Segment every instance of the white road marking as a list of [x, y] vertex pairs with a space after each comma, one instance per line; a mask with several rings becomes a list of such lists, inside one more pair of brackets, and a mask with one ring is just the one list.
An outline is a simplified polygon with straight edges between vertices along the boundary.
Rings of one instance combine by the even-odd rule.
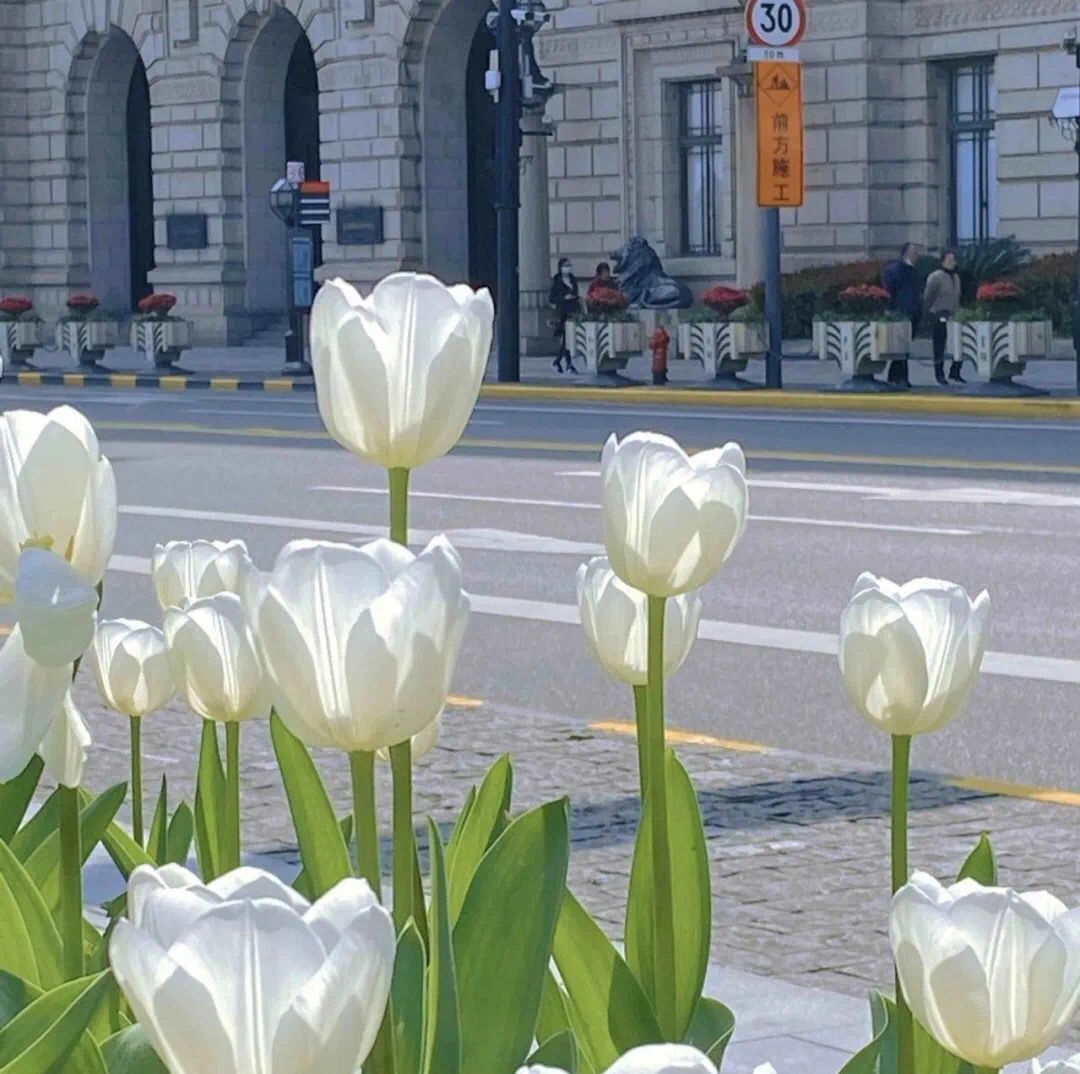
[[[702, 620], [698, 636], [703, 640], [753, 648], [762, 648], [827, 656], [836, 658], [839, 646], [837, 635], [832, 633], [711, 620]], [[1075, 685], [1080, 685], [1080, 660], [1000, 652], [986, 652], [981, 669], [986, 674], [1009, 678]], [[470, 594], [473, 610], [480, 615], [568, 625], [580, 625], [579, 611], [574, 605], [512, 597]], [[110, 561], [110, 569], [120, 572], [149, 575], [150, 563], [146, 558], [115, 554]]]

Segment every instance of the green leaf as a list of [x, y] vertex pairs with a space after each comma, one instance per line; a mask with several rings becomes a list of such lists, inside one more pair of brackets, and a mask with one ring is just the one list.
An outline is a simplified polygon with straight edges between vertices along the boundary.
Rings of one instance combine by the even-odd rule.
[[[84, 865], [97, 844], [101, 841], [126, 797], [127, 787], [126, 782], [115, 785], [91, 800], [87, 794], [81, 792], [80, 797], [84, 804], [80, 811], [82, 861]], [[60, 853], [59, 830], [50, 834], [25, 861], [26, 872], [38, 887], [46, 904], [54, 913], [58, 912], [60, 901]]]
[[431, 870], [430, 952], [425, 999], [423, 1074], [460, 1074], [462, 1063], [462, 1048], [457, 979], [444, 851], [440, 835], [435, 824], [429, 818], [429, 839]]
[[634, 975], [611, 942], [570, 892], [566, 890], [554, 943], [554, 957], [568, 998], [568, 1011], [582, 1056], [594, 1071], [604, 1071], [624, 1053], [642, 1045], [662, 1042], [663, 1038], [654, 1013]]
[[969, 878], [984, 886], [996, 886], [998, 881], [998, 873], [995, 855], [988, 834], [983, 833], [976, 846], [966, 859], [957, 877], [957, 882]]
[[318, 898], [341, 880], [352, 875], [348, 849], [322, 780], [306, 749], [300, 741], [290, 733], [276, 713], [271, 714], [271, 737], [284, 784], [303, 865], [313, 896]]
[[22, 827], [18, 830], [10, 841], [13, 852], [20, 861], [25, 862], [37, 847], [53, 832], [57, 831], [59, 819], [59, 794], [55, 790]]
[[[696, 793], [689, 777], [673, 750], [665, 753], [669, 843], [671, 857], [675, 979], [674, 1024], [665, 1028], [671, 1040], [683, 1040], [697, 1009], [708, 968], [711, 931], [711, 884], [704, 828]], [[626, 960], [656, 1010], [659, 984], [654, 963], [654, 889], [650, 805], [646, 798], [632, 866], [626, 917]]]
[[464, 904], [475, 872], [481, 859], [506, 827], [512, 789], [513, 773], [509, 756], [503, 756], [490, 769], [475, 796], [472, 806], [463, 813], [453, 834], [446, 855], [451, 919], [456, 922]]
[[[0, 966], [45, 988], [49, 988], [63, 981], [61, 942], [57, 926], [40, 892], [7, 844], [0, 842], [0, 889], [6, 892], [1, 919], [4, 923], [5, 941], [0, 947]], [[36, 969], [25, 961], [27, 943]], [[21, 974], [16, 966], [27, 971]], [[17, 911], [10, 910], [13, 904]]]
[[879, 993], [872, 991], [870, 997], [873, 1033], [872, 1040], [846, 1063], [838, 1074], [896, 1074], [896, 1030], [894, 1005]]
[[155, 865], [153, 858], [133, 838], [133, 837], [115, 821], [106, 829], [101, 842], [119, 871], [126, 881], [138, 865]]
[[568, 802], [559, 799], [533, 810], [513, 821], [480, 860], [454, 929], [453, 942], [457, 970], [462, 1037], [462, 1074], [482, 1074], [517, 1070], [528, 1054], [539, 1009], [544, 975], [548, 967], [567, 873], [569, 846]]
[[164, 865], [167, 859], [168, 796], [167, 789], [167, 776], [163, 774], [160, 789], [155, 808], [147, 842], [147, 849], [157, 865]]
[[42, 990], [29, 982], [5, 971], [0, 971], [0, 1028], [5, 1025], [36, 998], [42, 994]]
[[542, 991], [541, 1001], [536, 1028], [534, 1034], [536, 1041], [546, 1041], [556, 1037], [565, 1032], [573, 1032], [568, 1009], [568, 1001], [562, 988], [550, 968], [545, 975]]
[[194, 819], [191, 809], [184, 801], [177, 808], [169, 824], [166, 842], [166, 861], [186, 866], [189, 857], [194, 835]]
[[735, 1029], [735, 1017], [732, 1011], [722, 1003], [708, 997], [702, 997], [686, 1035], [685, 1041], [707, 1055], [720, 1070], [725, 1051], [731, 1040]]
[[426, 968], [426, 956], [425, 949], [414, 922], [410, 920], [398, 938], [393, 974], [391, 993], [394, 1029], [395, 1074], [419, 1074], [423, 1047], [424, 983]]
[[577, 1074], [577, 1050], [572, 1032], [564, 1032], [545, 1041], [526, 1059], [526, 1066], [541, 1065], [556, 1068], [569, 1074]]
[[203, 720], [194, 809], [196, 846], [199, 866], [204, 882], [208, 883], [221, 874], [225, 857], [225, 807], [226, 788], [216, 727], [213, 721]]
[[167, 1069], [149, 1043], [141, 1026], [133, 1025], [108, 1038], [102, 1046], [101, 1050], [109, 1074], [168, 1074]]
[[0, 840], [10, 843], [21, 825], [38, 785], [44, 765], [40, 757], [34, 756], [24, 770], [10, 782], [0, 784]]
[[413, 920], [421, 940], [426, 950], [430, 940], [423, 880], [420, 865], [418, 844], [414, 838], [412, 846], [413, 850], [413, 875], [414, 887], [413, 910]]
[[[316, 897], [311, 892], [310, 884], [305, 870], [301, 869], [294, 880], [292, 885], [294, 889], [311, 901], [315, 901]], [[338, 823], [341, 831], [343, 840], [348, 849], [352, 840], [353, 818], [351, 813], [341, 818]]]
[[[91, 978], [83, 978], [63, 984], [35, 999], [0, 1030], [0, 1074], [50, 1074], [63, 1068], [65, 1074], [73, 1065], [67, 1062], [84, 1038], [88, 1043], [83, 1049], [92, 1055], [97, 1052], [98, 1071], [104, 1072], [105, 1068], [91, 1038], [84, 1035], [99, 1006], [112, 984], [109, 974], [101, 974]], [[89, 1066], [81, 1066], [78, 1074], [95, 1069], [92, 1058]]]

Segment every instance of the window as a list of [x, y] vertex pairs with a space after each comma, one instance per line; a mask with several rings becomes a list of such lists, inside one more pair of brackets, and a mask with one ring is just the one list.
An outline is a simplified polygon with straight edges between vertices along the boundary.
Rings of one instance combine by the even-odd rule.
[[997, 224], [996, 185], [995, 96], [993, 59], [979, 59], [954, 65], [949, 70], [949, 107], [948, 126], [950, 151], [951, 237], [954, 243], [978, 242], [995, 236]]
[[680, 103], [679, 144], [680, 164], [682, 252], [688, 255], [719, 255], [721, 251], [722, 190], [725, 184], [722, 121], [722, 93], [720, 80], [679, 83]]

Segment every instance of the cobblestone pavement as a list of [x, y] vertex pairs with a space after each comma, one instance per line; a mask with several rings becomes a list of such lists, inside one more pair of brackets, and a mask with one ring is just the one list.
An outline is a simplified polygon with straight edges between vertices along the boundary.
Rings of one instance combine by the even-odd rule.
[[[753, 752], [687, 744], [677, 748], [698, 789], [707, 831], [714, 895], [713, 960], [721, 965], [852, 995], [889, 984], [891, 973], [885, 924], [888, 904], [888, 770], [779, 751]], [[628, 872], [637, 820], [635, 747], [631, 738], [594, 731], [563, 718], [486, 704], [447, 712], [441, 746], [417, 766], [417, 808], [447, 825], [455, 816], [468, 790], [503, 752], [514, 759], [514, 804], [516, 811], [565, 794], [573, 800], [571, 885], [613, 937], [621, 937]], [[915, 741], [912, 795], [911, 863], [944, 878], [954, 875], [982, 832], [991, 831], [1003, 881], [1019, 889], [1049, 888], [1071, 905], [1080, 897], [1080, 813], [1074, 808], [959, 789], [918, 769], [919, 752], [932, 748], [932, 738]], [[245, 725], [242, 744], [245, 850], [295, 854], [291, 825], [265, 722]], [[198, 722], [176, 704], [146, 721], [143, 734], [147, 799], [165, 770], [175, 802], [181, 793], [190, 800], [199, 731]], [[127, 722], [102, 710], [84, 672], [76, 695], [91, 723], [96, 746], [85, 781], [96, 789], [127, 778]], [[340, 756], [320, 754], [317, 761], [340, 813], [349, 809], [348, 769]], [[381, 801], [388, 803], [389, 779], [384, 769]], [[1074, 1027], [1070, 1042], [1080, 1042], [1080, 1027]]]

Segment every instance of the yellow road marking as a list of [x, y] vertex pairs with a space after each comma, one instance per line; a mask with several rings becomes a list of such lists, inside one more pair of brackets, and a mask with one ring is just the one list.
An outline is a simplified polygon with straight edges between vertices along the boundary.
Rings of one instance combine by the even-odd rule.
[[21, 385], [42, 385], [42, 374], [39, 372], [20, 372], [17, 378], [17, 382]]
[[973, 790], [1008, 797], [1018, 798], [1072, 807], [1080, 807], [1080, 793], [1051, 788], [1044, 788], [1002, 781], [998, 781], [973, 777], [949, 777], [944, 780], [948, 785], [961, 789]]
[[465, 709], [477, 709], [482, 707], [484, 703], [481, 699], [472, 698], [455, 695], [449, 695], [447, 698], [447, 703], [450, 707]]
[[117, 388], [125, 388], [132, 389], [137, 387], [136, 374], [111, 374], [109, 380], [112, 387]]
[[66, 386], [80, 387], [85, 386], [86, 378], [85, 374], [75, 373], [65, 373], [63, 376], [63, 384]]
[[263, 387], [266, 392], [289, 392], [293, 391], [294, 383], [291, 379], [281, 378], [264, 380]]
[[164, 375], [159, 378], [159, 387], [166, 390], [186, 390], [188, 381], [187, 376], [172, 375], [174, 376]]
[[[668, 728], [665, 735], [667, 743], [675, 745], [694, 745], [725, 749], [732, 751], [762, 754], [772, 752], [770, 748], [760, 744], [720, 738], [705, 734], [677, 730]], [[589, 724], [591, 730], [636, 737], [636, 726], [632, 723], [616, 721], [600, 721]]]
[[239, 384], [239, 379], [234, 377], [214, 377], [210, 379], [209, 385], [212, 390], [238, 390]]

